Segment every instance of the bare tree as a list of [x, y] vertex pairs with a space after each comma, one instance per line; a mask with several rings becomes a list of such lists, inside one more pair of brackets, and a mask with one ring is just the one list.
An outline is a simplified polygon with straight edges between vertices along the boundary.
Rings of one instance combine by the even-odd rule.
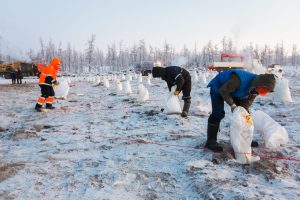
[[293, 44], [292, 50], [291, 61], [291, 65], [294, 66], [298, 65], [298, 58], [299, 54], [298, 56], [297, 45], [295, 44]]
[[67, 48], [64, 52], [64, 63], [63, 61], [64, 70], [69, 72], [71, 71], [72, 61], [72, 48], [70, 43], [68, 42]]
[[107, 65], [109, 65], [110, 66], [112, 71], [116, 71], [117, 64], [118, 60], [116, 59], [118, 59], [117, 54], [116, 44], [114, 43], [110, 46], [109, 44], [108, 46], [108, 50], [106, 60]]
[[0, 64], [5, 61], [3, 61], [2, 48], [2, 36], [0, 36]]
[[48, 42], [48, 45], [46, 49], [46, 53], [45, 57], [46, 61], [50, 63], [52, 58], [54, 58], [56, 54], [55, 44], [53, 42], [51, 38], [50, 38]]
[[94, 34], [92, 34], [90, 40], [88, 42], [88, 48], [86, 50], [86, 58], [89, 71], [90, 74], [91, 71], [91, 67], [93, 66], [91, 66], [94, 60], [94, 55], [95, 45], [96, 35]]
[[283, 43], [282, 41], [281, 44], [278, 44], [278, 42], [275, 48], [275, 61], [277, 64], [281, 64], [281, 65], [285, 64], [284, 61], [285, 52], [284, 48]]

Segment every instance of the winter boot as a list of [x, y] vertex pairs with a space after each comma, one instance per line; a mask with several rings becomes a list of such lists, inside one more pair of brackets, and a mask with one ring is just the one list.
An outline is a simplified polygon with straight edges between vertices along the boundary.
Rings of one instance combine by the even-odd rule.
[[187, 117], [189, 112], [189, 107], [190, 109], [191, 102], [190, 101], [188, 102], [184, 102], [183, 110], [181, 116], [183, 117]]
[[258, 147], [259, 145], [257, 141], [252, 141], [251, 143], [251, 147]]
[[219, 129], [219, 127], [220, 123], [208, 123], [207, 134], [207, 141], [205, 145], [205, 147], [213, 151], [223, 152], [223, 147], [219, 144], [217, 142], [217, 136]]
[[35, 109], [37, 112], [42, 112], [42, 106], [40, 104], [36, 104]]
[[52, 104], [50, 104], [46, 103], [46, 109], [51, 109], [51, 110], [55, 109], [54, 105], [53, 107]]

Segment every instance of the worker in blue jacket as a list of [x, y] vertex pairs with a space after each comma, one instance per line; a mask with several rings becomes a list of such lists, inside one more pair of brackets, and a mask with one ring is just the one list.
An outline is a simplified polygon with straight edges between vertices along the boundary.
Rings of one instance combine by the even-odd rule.
[[[205, 147], [211, 150], [218, 151], [224, 151], [221, 145], [217, 143], [217, 136], [219, 129], [221, 120], [225, 117], [224, 105], [224, 101], [230, 106], [232, 112], [238, 106], [242, 106], [248, 111], [254, 100], [257, 95], [265, 96], [268, 92], [273, 92], [275, 85], [276, 80], [274, 74], [263, 74], [259, 75], [242, 70], [234, 69], [232, 70], [227, 70], [220, 73], [214, 78], [210, 82], [207, 87], [210, 87], [210, 93], [212, 105], [212, 112], [208, 119], [207, 134], [207, 139]], [[251, 146], [258, 146], [258, 142], [253, 142]]]

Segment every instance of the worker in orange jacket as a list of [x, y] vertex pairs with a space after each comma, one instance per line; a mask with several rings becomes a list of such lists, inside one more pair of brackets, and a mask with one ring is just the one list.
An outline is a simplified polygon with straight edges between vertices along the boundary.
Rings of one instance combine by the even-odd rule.
[[50, 65], [43, 67], [44, 66], [40, 63], [38, 68], [41, 73], [40, 76], [39, 81], [39, 85], [41, 89], [41, 97], [39, 97], [38, 101], [35, 107], [36, 112], [37, 111], [41, 113], [43, 104], [46, 102], [46, 109], [55, 109], [52, 105], [54, 100], [55, 93], [54, 92], [53, 85], [58, 85], [58, 81], [56, 80], [57, 76], [57, 71], [61, 70], [60, 65], [63, 62], [58, 58], [53, 58]]

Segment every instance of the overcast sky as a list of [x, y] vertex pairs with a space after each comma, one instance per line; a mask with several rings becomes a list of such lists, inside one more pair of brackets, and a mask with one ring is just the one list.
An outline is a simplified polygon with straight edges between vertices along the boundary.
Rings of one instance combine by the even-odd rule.
[[179, 50], [185, 44], [192, 49], [195, 43], [201, 46], [211, 40], [215, 43], [219, 43], [223, 36], [230, 37], [241, 47], [251, 41], [255, 44], [268, 44], [273, 46], [278, 42], [283, 41], [289, 48], [294, 43], [300, 47], [300, 0], [0, 0], [0, 43], [3, 52], [8, 49], [15, 51], [20, 49], [25, 50], [39, 48], [39, 38], [42, 37], [46, 42], [50, 38], [57, 44], [61, 41], [64, 47], [69, 42], [78, 49], [86, 49], [86, 44], [92, 33], [96, 34], [97, 47], [106, 49], [108, 43], [123, 41], [125, 46], [144, 38], [146, 43], [158, 47], [162, 47], [165, 40], [174, 45]]

